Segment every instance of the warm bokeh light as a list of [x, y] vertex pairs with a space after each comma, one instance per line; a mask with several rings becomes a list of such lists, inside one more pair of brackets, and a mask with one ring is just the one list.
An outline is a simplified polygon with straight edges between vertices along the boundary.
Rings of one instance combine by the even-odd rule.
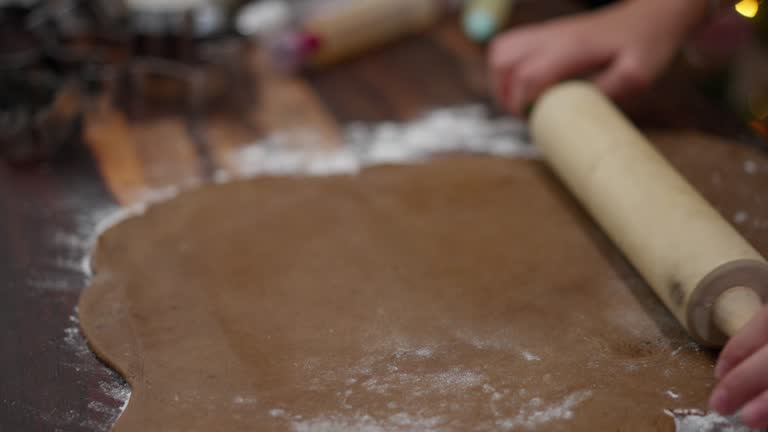
[[768, 142], [768, 122], [762, 122], [755, 120], [750, 123], [751, 127], [757, 134]]
[[735, 5], [736, 11], [745, 17], [752, 18], [756, 16], [759, 8], [759, 4], [758, 0], [742, 0]]

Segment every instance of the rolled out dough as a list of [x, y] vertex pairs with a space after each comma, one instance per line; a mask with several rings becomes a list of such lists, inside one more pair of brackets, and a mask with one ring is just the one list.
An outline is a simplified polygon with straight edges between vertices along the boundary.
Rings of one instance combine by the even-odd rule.
[[673, 422], [664, 409], [703, 408], [712, 385], [713, 354], [700, 351], [604, 237], [539, 162], [478, 157], [448, 157], [420, 165], [376, 167], [355, 176], [312, 178], [264, 178], [202, 188], [149, 208], [144, 215], [120, 223], [101, 236], [93, 260], [95, 274], [80, 303], [81, 323], [93, 349], [127, 378], [133, 391], [129, 405], [115, 426], [115, 431], [481, 431], [504, 430], [598, 431], [672, 431]]

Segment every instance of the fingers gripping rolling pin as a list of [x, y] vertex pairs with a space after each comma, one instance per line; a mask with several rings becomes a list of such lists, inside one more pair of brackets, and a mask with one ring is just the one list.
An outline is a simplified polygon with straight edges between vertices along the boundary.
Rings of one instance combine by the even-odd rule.
[[530, 126], [532, 138], [556, 173], [635, 267], [679, 321], [699, 343], [712, 347], [720, 347], [751, 318], [768, 299], [768, 262], [742, 238], [728, 222], [697, 193], [651, 145], [647, 140], [597, 89], [587, 83], [571, 82], [553, 87], [539, 99], [531, 116]]

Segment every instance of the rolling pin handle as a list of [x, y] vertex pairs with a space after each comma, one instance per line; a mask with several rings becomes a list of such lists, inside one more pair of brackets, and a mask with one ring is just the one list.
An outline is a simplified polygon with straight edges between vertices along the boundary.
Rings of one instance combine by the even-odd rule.
[[736, 286], [725, 291], [716, 299], [713, 308], [713, 316], [716, 326], [729, 337], [733, 336], [740, 330], [762, 309], [763, 305], [761, 297], [751, 288]]

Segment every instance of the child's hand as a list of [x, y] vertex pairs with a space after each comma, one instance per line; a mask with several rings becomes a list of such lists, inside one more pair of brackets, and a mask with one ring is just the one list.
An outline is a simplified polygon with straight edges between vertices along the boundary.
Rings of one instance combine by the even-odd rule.
[[739, 410], [739, 418], [745, 425], [755, 428], [768, 427], [768, 307], [766, 307], [735, 336], [728, 343], [720, 355], [715, 371], [715, 375], [719, 382], [714, 391], [710, 403], [711, 408], [723, 415], [731, 415]]
[[546, 88], [562, 80], [591, 75], [598, 86], [611, 97], [620, 98], [644, 89], [649, 86], [671, 61], [686, 37], [706, 16], [710, 0], [626, 0], [618, 4], [588, 13], [510, 31], [496, 38], [490, 48], [489, 58], [493, 93], [500, 105], [518, 115]]

